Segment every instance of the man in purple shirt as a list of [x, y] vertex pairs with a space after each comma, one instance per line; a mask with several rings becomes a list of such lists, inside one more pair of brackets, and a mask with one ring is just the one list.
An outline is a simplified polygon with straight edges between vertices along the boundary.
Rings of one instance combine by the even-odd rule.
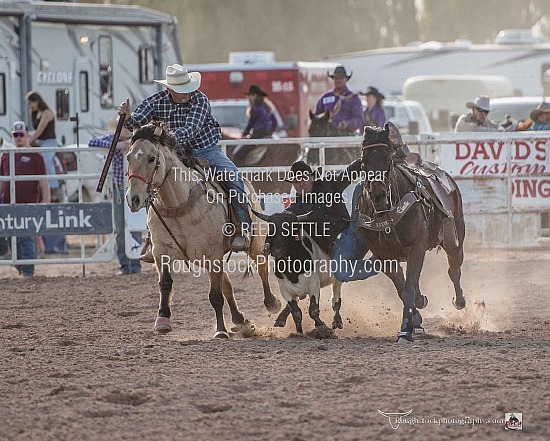
[[329, 111], [331, 123], [343, 133], [350, 134], [363, 128], [363, 112], [359, 96], [348, 89], [346, 85], [352, 74], [348, 75], [344, 66], [337, 66], [332, 74], [327, 75], [334, 80], [334, 89], [323, 94], [316, 105], [315, 116]]

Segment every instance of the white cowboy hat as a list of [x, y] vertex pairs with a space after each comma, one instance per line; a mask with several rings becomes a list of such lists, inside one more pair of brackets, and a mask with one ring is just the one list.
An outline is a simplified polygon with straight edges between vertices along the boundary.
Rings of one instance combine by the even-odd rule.
[[474, 102], [467, 102], [466, 105], [467, 108], [471, 108], [475, 107], [485, 111], [490, 112], [491, 111], [490, 102], [490, 97], [486, 95], [479, 95], [475, 98]]
[[188, 72], [186, 68], [178, 64], [174, 64], [166, 68], [166, 80], [153, 80], [156, 82], [172, 90], [177, 93], [189, 93], [199, 89], [201, 82], [201, 74], [198, 72]]

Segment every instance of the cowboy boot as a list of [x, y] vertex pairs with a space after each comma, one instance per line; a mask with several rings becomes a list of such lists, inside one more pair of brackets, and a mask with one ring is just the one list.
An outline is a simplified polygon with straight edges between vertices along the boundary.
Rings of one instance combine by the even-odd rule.
[[144, 242], [144, 244], [141, 250], [141, 256], [140, 254], [139, 260], [144, 262], [147, 263], [155, 263], [154, 256], [153, 256], [151, 248], [150, 249], [151, 242], [149, 234], [148, 234]]

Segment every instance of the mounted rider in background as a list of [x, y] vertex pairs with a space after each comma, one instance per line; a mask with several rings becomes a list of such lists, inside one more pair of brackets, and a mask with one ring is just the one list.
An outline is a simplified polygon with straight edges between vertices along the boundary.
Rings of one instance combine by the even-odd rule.
[[317, 104], [314, 114], [319, 115], [328, 112], [330, 116], [330, 121], [333, 126], [339, 129], [342, 135], [351, 135], [363, 128], [363, 111], [359, 95], [351, 92], [346, 85], [352, 74], [348, 75], [344, 66], [337, 66], [332, 74], [327, 72], [327, 75], [334, 80], [334, 86], [333, 90], [327, 92], [322, 95]]

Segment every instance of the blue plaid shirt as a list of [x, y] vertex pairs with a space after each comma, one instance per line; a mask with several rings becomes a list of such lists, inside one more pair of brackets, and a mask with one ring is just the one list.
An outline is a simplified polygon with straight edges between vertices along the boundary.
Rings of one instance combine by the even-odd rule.
[[205, 94], [198, 90], [191, 93], [190, 102], [183, 104], [177, 104], [173, 103], [167, 90], [163, 90], [141, 101], [125, 123], [127, 128], [131, 130], [145, 125], [152, 121], [161, 121], [167, 123], [169, 129], [174, 135], [180, 148], [187, 146], [198, 149], [215, 146], [221, 138], [221, 129], [211, 112], [211, 107], [208, 99]]
[[[123, 165], [123, 156], [120, 150], [116, 149], [114, 154], [113, 161], [113, 168], [115, 183], [120, 186], [122, 185], [124, 176]], [[111, 144], [115, 134], [108, 134], [101, 137], [91, 139], [88, 144], [91, 147], [102, 147], [109, 148]]]

